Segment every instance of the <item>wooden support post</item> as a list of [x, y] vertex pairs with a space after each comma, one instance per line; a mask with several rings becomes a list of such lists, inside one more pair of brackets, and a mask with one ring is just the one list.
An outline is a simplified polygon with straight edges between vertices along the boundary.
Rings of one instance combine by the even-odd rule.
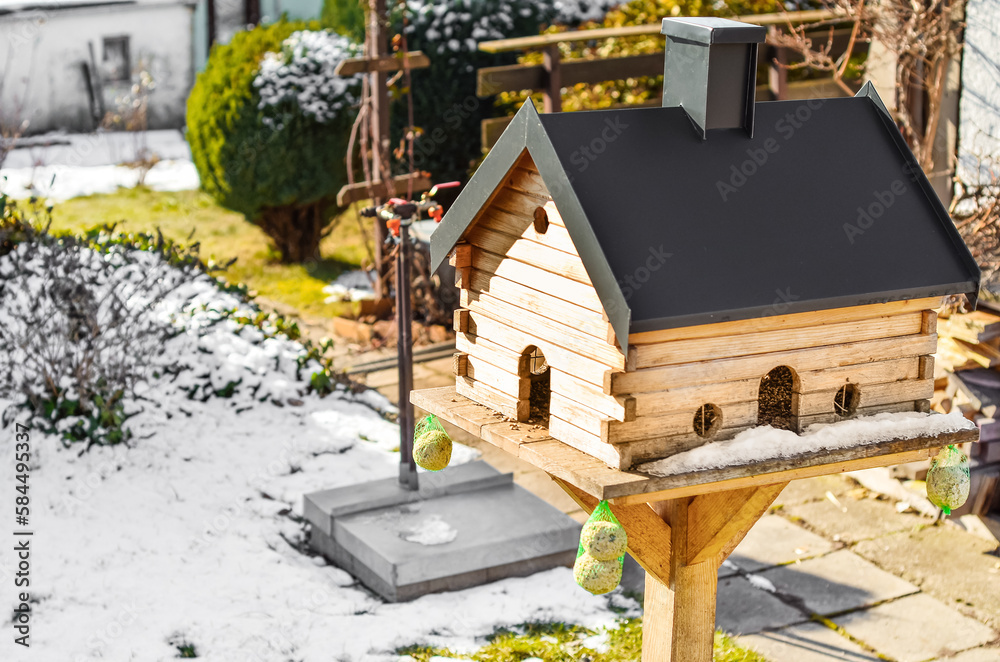
[[[711, 662], [713, 653], [718, 568], [770, 506], [787, 482], [629, 506], [613, 506], [612, 510], [629, 536], [628, 552], [647, 571], [644, 602], [642, 662]], [[590, 513], [597, 507], [598, 499], [561, 479], [553, 478], [581, 507]]]
[[560, 56], [558, 44], [552, 44], [543, 49], [543, 64], [546, 74], [546, 81], [543, 93], [543, 112], [548, 113], [561, 111], [561, 83]]

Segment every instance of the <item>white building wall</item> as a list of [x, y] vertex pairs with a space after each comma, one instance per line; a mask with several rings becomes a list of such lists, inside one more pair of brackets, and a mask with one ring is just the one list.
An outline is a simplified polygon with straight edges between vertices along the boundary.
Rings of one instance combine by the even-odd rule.
[[[88, 43], [93, 44], [97, 68], [102, 71], [104, 38], [124, 36], [129, 37], [129, 63], [132, 79], [136, 80], [141, 65], [153, 75], [155, 87], [149, 98], [149, 128], [183, 127], [187, 97], [193, 83], [193, 4], [147, 2], [135, 4], [21, 11], [0, 16], [0, 74], [6, 73], [0, 107], [8, 118], [17, 112], [30, 122], [28, 132], [32, 134], [54, 130], [87, 131], [95, 128], [84, 70], [84, 64], [90, 60]], [[116, 99], [128, 91], [129, 83], [105, 84], [103, 96], [105, 111], [116, 109]]]
[[989, 182], [991, 174], [1000, 164], [1000, 0], [970, 0], [967, 6], [965, 42], [963, 57], [959, 141], [959, 178], [968, 183]]

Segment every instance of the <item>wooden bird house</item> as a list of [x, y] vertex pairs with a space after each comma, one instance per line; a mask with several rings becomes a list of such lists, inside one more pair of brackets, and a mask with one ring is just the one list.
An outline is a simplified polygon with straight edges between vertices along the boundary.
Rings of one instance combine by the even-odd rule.
[[756, 49], [765, 29], [729, 21], [666, 21], [668, 40], [664, 107], [540, 115], [526, 102], [432, 237], [435, 266], [450, 252], [462, 295], [457, 317], [456, 392], [518, 421], [546, 420], [550, 436], [621, 470], [766, 424], [799, 432], [811, 424], [888, 411], [925, 411], [933, 390], [936, 309], [947, 294], [978, 292], [979, 270], [870, 84], [853, 98], [753, 103]]
[[[720, 18], [664, 19], [666, 45], [663, 107], [539, 114], [526, 102], [431, 237], [433, 267], [450, 257], [462, 292], [457, 314], [456, 386], [411, 392], [411, 402], [544, 470], [589, 512], [604, 498], [629, 534], [629, 551], [647, 571], [642, 660], [708, 662], [712, 656], [716, 571], [789, 480], [929, 458], [941, 446], [978, 439], [975, 426], [961, 418], [925, 413], [932, 395], [937, 309], [947, 295], [966, 294], [975, 305], [980, 271], [871, 84], [854, 97], [754, 103], [756, 57], [765, 29]], [[762, 432], [760, 445], [733, 447]]]

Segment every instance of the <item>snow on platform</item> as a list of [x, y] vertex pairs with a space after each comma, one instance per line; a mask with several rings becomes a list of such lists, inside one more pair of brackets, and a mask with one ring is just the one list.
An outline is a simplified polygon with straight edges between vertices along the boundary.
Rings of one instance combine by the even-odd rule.
[[795, 458], [804, 454], [873, 445], [887, 441], [923, 437], [932, 437], [973, 429], [977, 426], [956, 411], [950, 414], [909, 412], [897, 413], [885, 413], [827, 424], [812, 425], [800, 434], [767, 426], [756, 427], [742, 432], [730, 440], [712, 442], [667, 458], [640, 465], [637, 471], [663, 477], [694, 472], [757, 464], [766, 461]]

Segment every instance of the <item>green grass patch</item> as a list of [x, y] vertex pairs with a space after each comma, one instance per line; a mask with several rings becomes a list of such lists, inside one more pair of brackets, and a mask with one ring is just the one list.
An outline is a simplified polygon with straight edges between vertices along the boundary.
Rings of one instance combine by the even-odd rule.
[[127, 232], [153, 232], [159, 227], [165, 237], [183, 243], [200, 242], [202, 259], [224, 263], [236, 257], [225, 276], [229, 282], [244, 282], [261, 297], [288, 305], [305, 317], [330, 317], [350, 312], [351, 304], [327, 304], [322, 288], [345, 271], [358, 268], [368, 256], [361, 231], [350, 210], [345, 212], [335, 230], [321, 245], [322, 259], [314, 263], [298, 265], [281, 264], [263, 232], [239, 214], [218, 206], [210, 196], [200, 191], [159, 192], [140, 187], [72, 199], [54, 204], [52, 230], [78, 233], [102, 223], [117, 223], [116, 230]]
[[[592, 662], [637, 662], [641, 658], [642, 619], [622, 619], [617, 626], [607, 632], [607, 651], [601, 652], [588, 646], [587, 638], [597, 633], [581, 627], [562, 623], [529, 623], [513, 629], [498, 629], [489, 639], [488, 644], [475, 653], [462, 655], [446, 649], [423, 646], [411, 646], [395, 651], [400, 655], [408, 655], [420, 662], [426, 662], [435, 656], [439, 656], [473, 660], [477, 662], [517, 662], [534, 657], [550, 662], [578, 662], [583, 659]], [[754, 652], [741, 648], [727, 635], [717, 631], [714, 644], [714, 662], [767, 662], [765, 658]]]

